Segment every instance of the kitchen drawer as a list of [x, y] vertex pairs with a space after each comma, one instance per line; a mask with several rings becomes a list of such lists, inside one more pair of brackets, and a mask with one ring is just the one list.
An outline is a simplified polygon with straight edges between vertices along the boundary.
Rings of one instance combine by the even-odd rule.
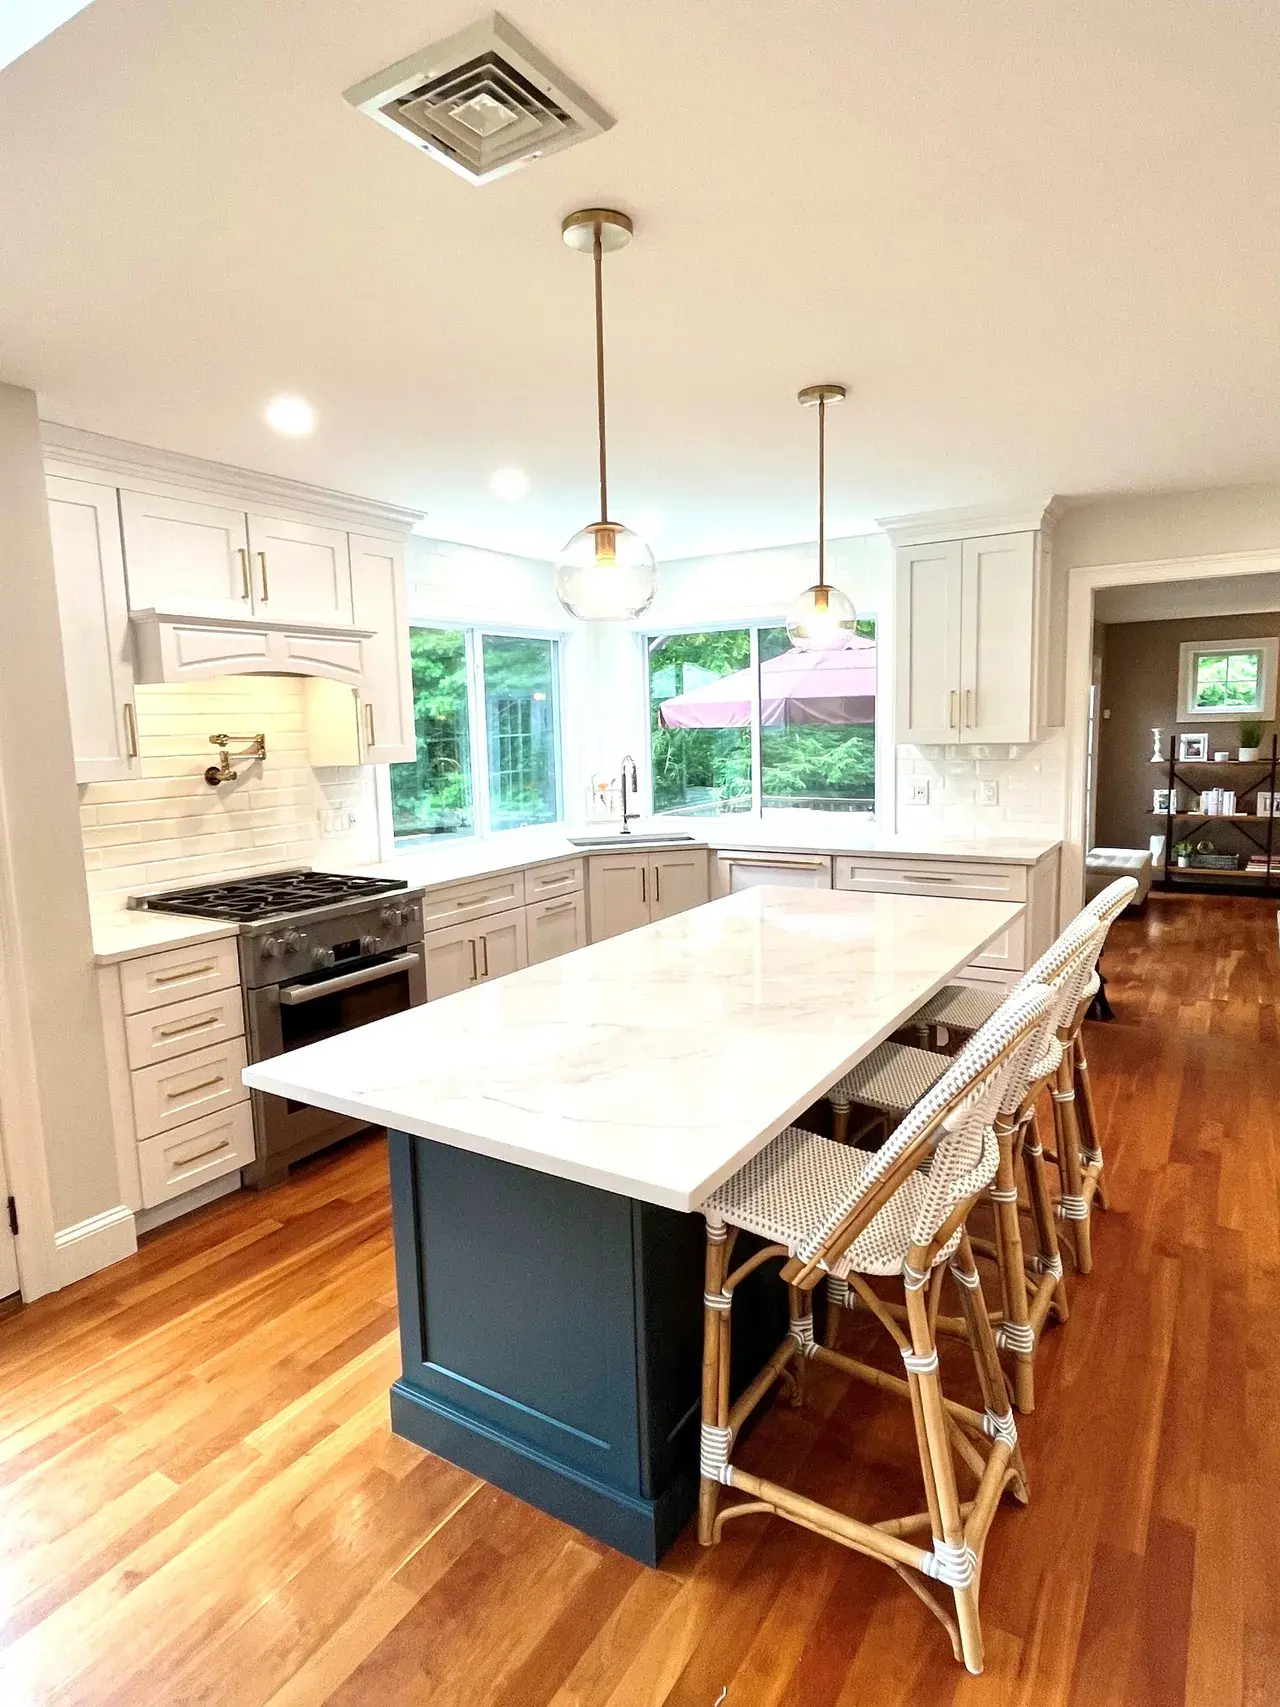
[[136, 1132], [139, 1140], [170, 1131], [185, 1122], [213, 1113], [249, 1097], [240, 1077], [246, 1064], [246, 1047], [242, 1036], [183, 1055], [175, 1060], [131, 1072]]
[[482, 880], [452, 885], [425, 893], [422, 904], [425, 929], [429, 931], [452, 923], [466, 921], [490, 913], [503, 911], [524, 905], [524, 873], [519, 870]]
[[137, 1145], [143, 1207], [150, 1208], [255, 1161], [255, 1152], [251, 1108], [247, 1100], [184, 1124], [171, 1132], [143, 1140]]
[[1025, 867], [945, 860], [897, 860], [850, 855], [836, 857], [834, 885], [835, 889], [890, 893], [906, 893], [1013, 902], [1026, 900], [1027, 872]]
[[128, 1015], [125, 1021], [129, 1067], [133, 1069], [145, 1068], [205, 1046], [224, 1042], [245, 1032], [241, 988], [235, 985], [186, 1000]]
[[586, 942], [585, 897], [581, 894], [571, 894], [566, 896], [539, 901], [526, 907], [525, 916], [529, 965], [538, 964], [585, 946]]
[[237, 939], [233, 936], [201, 944], [194, 944], [124, 961], [119, 966], [124, 1013], [133, 1014], [240, 983]]
[[529, 904], [584, 890], [584, 862], [580, 857], [547, 864], [524, 871], [525, 902]]

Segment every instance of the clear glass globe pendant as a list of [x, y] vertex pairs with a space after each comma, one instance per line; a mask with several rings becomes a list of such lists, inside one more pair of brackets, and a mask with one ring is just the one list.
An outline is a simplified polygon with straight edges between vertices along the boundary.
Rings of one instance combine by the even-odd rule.
[[856, 636], [857, 615], [852, 601], [839, 589], [825, 583], [825, 411], [828, 403], [843, 401], [847, 388], [834, 382], [805, 387], [797, 396], [803, 406], [817, 406], [819, 429], [819, 465], [818, 582], [801, 593], [790, 609], [787, 624], [788, 636], [794, 648], [803, 651], [834, 651], [851, 647]]
[[647, 543], [632, 530], [608, 518], [603, 329], [602, 260], [604, 252], [626, 246], [633, 232], [630, 218], [614, 209], [585, 209], [567, 216], [561, 230], [567, 246], [593, 255], [595, 280], [595, 314], [600, 500], [600, 520], [578, 530], [562, 549], [555, 564], [555, 588], [560, 603], [572, 615], [584, 621], [632, 621], [649, 608], [658, 588], [657, 564]]

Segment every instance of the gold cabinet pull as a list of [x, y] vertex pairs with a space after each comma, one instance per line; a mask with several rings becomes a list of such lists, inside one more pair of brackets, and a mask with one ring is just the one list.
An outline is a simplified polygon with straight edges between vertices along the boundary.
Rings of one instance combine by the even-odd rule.
[[166, 1100], [176, 1100], [189, 1095], [197, 1091], [217, 1085], [224, 1082], [224, 1076], [219, 1073], [211, 1077], [166, 1093]]
[[139, 757], [139, 749], [135, 705], [127, 700], [123, 705], [123, 715], [126, 739], [126, 756], [131, 759]]
[[479, 975], [477, 963], [476, 944], [475, 939], [469, 939], [469, 943], [471, 959], [471, 982], [473, 983], [479, 980]]
[[242, 587], [242, 598], [247, 604], [251, 599], [251, 590], [249, 568], [249, 554], [245, 548], [236, 548], [236, 555], [239, 561]]
[[640, 873], [641, 879], [641, 895], [642, 903], [647, 904], [647, 889], [646, 868], [642, 865]]
[[191, 1154], [173, 1158], [172, 1167], [183, 1167], [216, 1154], [230, 1147], [232, 1142], [225, 1138], [216, 1144]]
[[487, 936], [482, 935], [479, 939], [482, 955], [482, 977], [486, 979], [489, 977], [490, 973], [487, 949]]
[[263, 602], [269, 602], [269, 591], [267, 561], [267, 555], [265, 551], [259, 551], [257, 554], [260, 570], [262, 586], [262, 594]]
[[185, 1035], [215, 1026], [220, 1022], [220, 1014], [214, 1013], [180, 1024], [158, 1027], [156, 1035], [161, 1038], [168, 1038]]
[[956, 729], [956, 701], [957, 695], [956, 690], [949, 690], [948, 728], [951, 729]]
[[366, 737], [366, 743], [369, 748], [375, 747], [375, 715], [374, 706], [372, 700], [366, 700], [365, 705]]
[[654, 900], [657, 905], [661, 905], [660, 884], [660, 867], [655, 865], [653, 869], [654, 881]]
[[167, 984], [171, 982], [179, 981], [216, 971], [217, 965], [216, 961], [203, 963], [196, 966], [186, 966], [178, 970], [166, 973], [156, 973], [152, 975], [152, 982], [156, 984]]
[[971, 728], [974, 726], [972, 710], [972, 690], [967, 688], [964, 691], [964, 712], [965, 726]]

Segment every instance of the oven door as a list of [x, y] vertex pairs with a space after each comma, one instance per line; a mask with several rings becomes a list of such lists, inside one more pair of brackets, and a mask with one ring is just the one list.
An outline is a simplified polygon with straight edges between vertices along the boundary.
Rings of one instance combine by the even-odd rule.
[[[426, 984], [422, 945], [412, 944], [405, 948], [357, 960], [247, 992], [250, 1061], [261, 1061], [334, 1036], [426, 1002]], [[288, 1163], [361, 1129], [361, 1122], [285, 1098], [253, 1091], [259, 1171], [279, 1176]]]

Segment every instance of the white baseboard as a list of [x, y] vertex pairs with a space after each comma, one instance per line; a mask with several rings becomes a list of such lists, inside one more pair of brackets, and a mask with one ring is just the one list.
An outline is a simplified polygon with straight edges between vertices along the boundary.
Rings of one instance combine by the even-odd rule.
[[56, 1232], [53, 1268], [54, 1288], [65, 1287], [135, 1253], [137, 1245], [133, 1213], [127, 1205], [121, 1204], [98, 1215]]
[[240, 1189], [242, 1181], [240, 1169], [216, 1179], [207, 1182], [169, 1201], [151, 1208], [141, 1208], [134, 1216], [137, 1235], [143, 1235]]

